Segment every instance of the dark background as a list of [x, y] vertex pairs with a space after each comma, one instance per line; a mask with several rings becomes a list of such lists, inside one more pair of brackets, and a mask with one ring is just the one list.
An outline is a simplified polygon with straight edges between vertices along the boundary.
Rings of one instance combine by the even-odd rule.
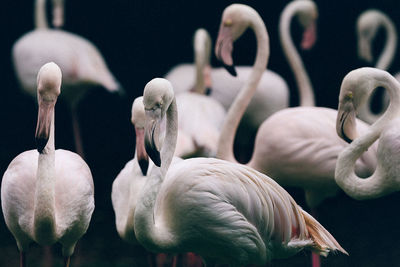
[[[117, 235], [110, 198], [112, 182], [125, 163], [134, 156], [134, 132], [129, 120], [132, 100], [141, 94], [145, 84], [152, 78], [163, 75], [171, 68], [180, 63], [192, 61], [192, 35], [197, 28], [205, 27], [215, 42], [222, 10], [233, 1], [202, 0], [198, 1], [170, 0], [137, 1], [119, 0], [108, 1], [90, 0], [83, 1], [66, 0], [66, 17], [64, 29], [82, 36], [93, 42], [100, 49], [112, 72], [124, 87], [127, 93], [124, 99], [110, 94], [100, 87], [92, 89], [80, 103], [78, 108], [87, 162], [92, 169], [96, 190], [96, 208], [87, 234], [81, 240], [71, 266], [145, 266], [143, 250], [125, 243]], [[342, 194], [326, 201], [318, 209], [318, 219], [336, 238], [351, 256], [331, 255], [322, 261], [323, 266], [400, 266], [400, 235], [398, 209], [400, 198], [398, 193], [376, 200], [358, 202]], [[350, 1], [346, 0], [328, 1], [316, 1], [319, 9], [318, 41], [311, 51], [301, 53], [315, 90], [317, 105], [336, 108], [339, 89], [342, 78], [351, 70], [367, 64], [357, 59], [355, 28], [355, 22], [358, 15], [368, 8], [377, 8], [387, 13], [398, 27], [400, 22], [400, 2], [396, 0], [388, 1]], [[23, 0], [7, 0], [2, 2], [0, 66], [1, 70], [0, 107], [1, 116], [0, 141], [0, 173], [4, 173], [10, 161], [22, 151], [34, 148], [34, 134], [37, 108], [34, 100], [20, 91], [14, 74], [11, 59], [11, 48], [16, 39], [33, 28], [33, 1]], [[291, 92], [291, 106], [297, 105], [297, 91], [292, 74], [280, 47], [277, 29], [280, 12], [289, 1], [238, 1], [250, 5], [260, 12], [270, 33], [271, 55], [268, 67], [280, 74], [288, 82]], [[60, 99], [56, 109], [56, 147], [74, 150], [70, 117], [66, 104]], [[0, 216], [0, 266], [18, 266], [18, 255], [16, 243]], [[253, 35], [248, 32], [235, 44], [234, 61], [241, 65], [251, 65], [254, 58], [255, 44]], [[300, 253], [292, 259], [273, 261], [270, 266], [306, 266], [310, 264], [309, 253]], [[28, 259], [32, 266], [41, 266], [42, 249], [34, 244]], [[384, 43], [385, 33], [380, 31], [374, 44], [374, 56], [379, 55]], [[301, 35], [298, 23], [292, 23], [292, 33], [295, 43], [299, 43]], [[300, 190], [289, 189], [300, 205], [305, 207], [304, 198]], [[53, 248], [55, 264], [61, 265], [61, 253], [59, 245]], [[389, 71], [394, 74], [400, 68], [397, 55]], [[218, 66], [214, 56], [211, 64]]]

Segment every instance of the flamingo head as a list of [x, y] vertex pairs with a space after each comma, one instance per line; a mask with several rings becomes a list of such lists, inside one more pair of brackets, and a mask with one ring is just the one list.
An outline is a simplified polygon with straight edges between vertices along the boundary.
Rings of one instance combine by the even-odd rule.
[[357, 20], [356, 28], [358, 41], [358, 54], [360, 58], [370, 63], [371, 63], [373, 59], [372, 52], [372, 41], [378, 31], [380, 25], [381, 17], [383, 16], [381, 12], [377, 10], [368, 10], [362, 13]]
[[39, 107], [38, 112], [38, 118], [35, 136], [36, 141], [37, 145], [37, 149], [41, 154], [47, 143], [49, 138], [51, 125], [52, 121], [52, 117], [54, 113], [54, 107], [56, 103], [58, 97], [60, 93], [61, 82], [62, 78], [62, 74], [60, 68], [55, 63], [51, 62], [42, 66], [38, 73], [37, 80], [37, 87], [38, 103]]
[[317, 7], [313, 1], [305, 0], [298, 0], [298, 2], [302, 2], [301, 8], [297, 14], [297, 18], [299, 22], [304, 29], [303, 36], [301, 43], [301, 48], [305, 50], [311, 49], [315, 43], [317, 38], [317, 31], [316, 22], [318, 18], [318, 11]]
[[145, 146], [147, 153], [152, 160], [156, 166], [161, 167], [160, 147], [159, 140], [160, 125], [162, 121], [166, 114], [168, 108], [172, 102], [174, 98], [174, 94], [173, 89], [171, 84], [168, 80], [160, 78], [155, 78], [146, 84], [143, 95], [143, 101], [145, 112]]
[[[233, 49], [233, 45], [234, 41], [238, 39], [246, 30], [251, 24], [254, 19], [254, 17], [258, 18], [259, 16], [257, 12], [252, 8], [248, 6], [240, 4], [233, 4], [224, 9], [223, 13], [220, 26], [217, 40], [215, 48], [215, 53], [217, 58], [222, 62], [224, 66], [231, 75], [236, 76], [236, 71], [234, 67], [232, 56]], [[246, 10], [248, 12], [243, 12]]]

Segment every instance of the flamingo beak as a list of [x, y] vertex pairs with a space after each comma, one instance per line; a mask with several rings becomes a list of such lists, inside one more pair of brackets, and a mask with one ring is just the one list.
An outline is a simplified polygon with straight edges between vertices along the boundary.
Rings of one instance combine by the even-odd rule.
[[135, 127], [136, 139], [136, 143], [137, 159], [141, 170], [143, 175], [145, 176], [147, 173], [149, 163], [148, 156], [146, 152], [145, 146], [144, 135], [144, 129], [142, 128]]
[[345, 105], [340, 104], [339, 106], [336, 125], [336, 129], [338, 136], [348, 143], [350, 143], [355, 139], [357, 138], [356, 121], [356, 115], [353, 107], [350, 109], [345, 106], [350, 105], [348, 104], [343, 104]]
[[303, 34], [303, 36], [301, 44], [301, 48], [304, 50], [308, 50], [312, 48], [315, 43], [317, 38], [316, 24], [314, 21], [310, 23], [310, 24], [305, 30]]
[[41, 153], [44, 149], [48, 141], [50, 133], [51, 122], [52, 116], [54, 109], [54, 103], [44, 102], [44, 101], [40, 103], [39, 102], [38, 118], [35, 136], [36, 143], [38, 152]]
[[358, 47], [358, 57], [362, 59], [369, 63], [371, 63], [373, 59], [371, 49], [370, 42], [366, 38], [360, 37], [359, 36]]
[[158, 120], [151, 119], [149, 120], [146, 119], [145, 134], [144, 142], [146, 151], [148, 155], [154, 163], [156, 166], [160, 167], [161, 165], [161, 161], [160, 152], [157, 145], [156, 140], [158, 140], [158, 133], [159, 125]]
[[233, 39], [232, 35], [231, 28], [221, 24], [219, 31], [217, 40], [215, 48], [215, 52], [217, 59], [221, 61], [226, 70], [233, 76], [237, 76], [237, 74], [234, 66], [232, 57], [233, 47]]

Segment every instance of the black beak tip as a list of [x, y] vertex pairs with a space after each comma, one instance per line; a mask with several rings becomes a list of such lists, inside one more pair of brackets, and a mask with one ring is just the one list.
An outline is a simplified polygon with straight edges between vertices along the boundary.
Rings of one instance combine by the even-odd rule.
[[155, 151], [151, 157], [151, 158], [156, 166], [159, 167], [161, 167], [161, 162], [160, 153], [157, 151]]
[[232, 76], [236, 77], [237, 75], [237, 73], [235, 69], [234, 65], [229, 65], [223, 64], [224, 67]]
[[142, 159], [138, 161], [140, 168], [142, 172], [143, 176], [146, 176], [148, 170], [148, 166], [149, 164], [148, 160], [144, 159]]
[[126, 91], [122, 85], [118, 83], [118, 87], [116, 91], [115, 90], [115, 94], [122, 98], [125, 98], [126, 96]]
[[212, 93], [212, 89], [208, 87], [207, 89], [206, 87], [205, 95], [210, 96]]
[[42, 152], [44, 149], [48, 141], [48, 139], [44, 138], [36, 138], [36, 146], [39, 153], [43, 153]]

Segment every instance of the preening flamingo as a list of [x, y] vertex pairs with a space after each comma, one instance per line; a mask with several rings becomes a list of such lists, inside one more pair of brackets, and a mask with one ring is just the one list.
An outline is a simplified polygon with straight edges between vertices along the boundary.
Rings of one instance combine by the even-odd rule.
[[[388, 70], [394, 58], [397, 47], [397, 33], [396, 28], [392, 20], [383, 12], [375, 9], [370, 9], [362, 13], [357, 20], [357, 25], [356, 25], [358, 41], [358, 49], [359, 57], [368, 62], [373, 62], [372, 45], [373, 40], [377, 34], [379, 28], [381, 27], [385, 29], [387, 38], [382, 52], [375, 64], [376, 69]], [[383, 107], [381, 111], [376, 114], [371, 111], [371, 102], [374, 92], [369, 99], [369, 100], [359, 107], [358, 117], [370, 124], [376, 121], [384, 112], [387, 106], [388, 98], [385, 92], [382, 103]], [[400, 81], [400, 73], [396, 73], [395, 77]]]
[[1, 201], [4, 218], [7, 226], [16, 240], [21, 256], [21, 266], [26, 266], [25, 254], [28, 249], [30, 243], [35, 242], [41, 245], [51, 245], [57, 242], [62, 244], [62, 253], [65, 258], [65, 266], [69, 266], [69, 261], [78, 239], [87, 231], [94, 208], [94, 187], [91, 172], [84, 160], [78, 155], [69, 151], [54, 148], [54, 107], [60, 92], [62, 75], [59, 67], [54, 63], [47, 63], [39, 70], [37, 82], [37, 93], [39, 108], [37, 126], [35, 136], [38, 150], [31, 150], [23, 152], [13, 159], [3, 176], [1, 187]]
[[[249, 264], [264, 264], [270, 259], [288, 257], [304, 249], [310, 249], [323, 255], [336, 250], [346, 253], [332, 236], [311, 216], [300, 208], [285, 190], [269, 177], [243, 165], [212, 158], [193, 158], [179, 162], [170, 167], [176, 143], [178, 127], [176, 102], [171, 84], [165, 79], [157, 78], [150, 81], [144, 89], [143, 100], [146, 112], [145, 139], [146, 150], [155, 165], [141, 193], [135, 212], [135, 232], [137, 240], [150, 251], [175, 253], [187, 251], [192, 251], [202, 256], [207, 263], [215, 262], [241, 266]], [[166, 135], [162, 146], [156, 142], [159, 125], [166, 115]], [[231, 5], [224, 12], [237, 12], [240, 5]], [[250, 16], [260, 19], [255, 12]]]
[[17, 40], [12, 49], [12, 57], [17, 77], [23, 90], [32, 96], [36, 98], [36, 76], [41, 66], [47, 62], [52, 61], [59, 65], [63, 73], [63, 89], [62, 96], [69, 104], [72, 112], [76, 149], [79, 154], [83, 156], [83, 150], [79, 130], [76, 108], [79, 101], [91, 85], [98, 85], [102, 86], [111, 92], [116, 92], [122, 89], [112, 74], [107, 67], [105, 61], [96, 47], [87, 40], [77, 35], [58, 29], [50, 29], [47, 24], [45, 13], [45, 0], [36, 0], [35, 17], [35, 29], [25, 34]]
[[[338, 185], [351, 197], [359, 200], [377, 198], [400, 190], [400, 159], [399, 155], [400, 145], [400, 83], [392, 76], [388, 72], [378, 69], [365, 67], [354, 70], [347, 74], [343, 80], [340, 91], [338, 112], [336, 125], [337, 133], [343, 139], [351, 142], [340, 154], [337, 161], [335, 175], [335, 179]], [[368, 98], [374, 89], [380, 86], [384, 87], [387, 91], [390, 97], [390, 103], [387, 109], [381, 117], [370, 128], [368, 132], [362, 133], [358, 136], [355, 117], [360, 107]], [[376, 140], [378, 140], [377, 161], [377, 166], [375, 171], [369, 178], [361, 179], [354, 171], [354, 166], [356, 161], [365, 150], [369, 149]]]
[[[295, 186], [304, 188], [306, 192], [306, 202], [311, 207], [315, 207], [326, 197], [335, 195], [339, 188], [333, 180], [337, 155], [348, 145], [335, 134], [335, 123], [337, 111], [332, 109], [319, 107], [297, 107], [280, 110], [263, 122], [258, 131], [255, 143], [254, 152], [250, 161], [247, 165], [270, 176], [280, 184], [286, 186]], [[265, 66], [269, 54], [267, 34], [265, 27], [260, 17], [258, 24], [254, 23], [254, 29], [259, 45], [252, 75], [245, 87], [241, 91], [228, 113], [220, 138], [217, 157], [235, 162], [233, 151], [233, 141], [237, 126], [246, 107], [255, 89], [255, 85], [260, 76], [261, 71]], [[244, 14], [226, 14], [222, 21], [216, 48], [217, 57], [222, 59], [226, 65], [233, 65], [231, 54], [234, 40], [239, 37], [248, 23], [240, 19], [251, 17], [244, 12], [249, 12], [249, 7], [240, 6], [242, 10], [238, 9]], [[376, 146], [374, 146], [357, 161], [356, 168], [357, 173], [365, 177], [373, 172], [376, 162]], [[315, 14], [315, 4], [308, 0], [292, 1], [289, 5], [295, 5], [304, 12]], [[360, 122], [357, 127], [360, 132], [364, 132], [368, 130], [367, 124]], [[293, 13], [296, 9], [291, 9]]]

